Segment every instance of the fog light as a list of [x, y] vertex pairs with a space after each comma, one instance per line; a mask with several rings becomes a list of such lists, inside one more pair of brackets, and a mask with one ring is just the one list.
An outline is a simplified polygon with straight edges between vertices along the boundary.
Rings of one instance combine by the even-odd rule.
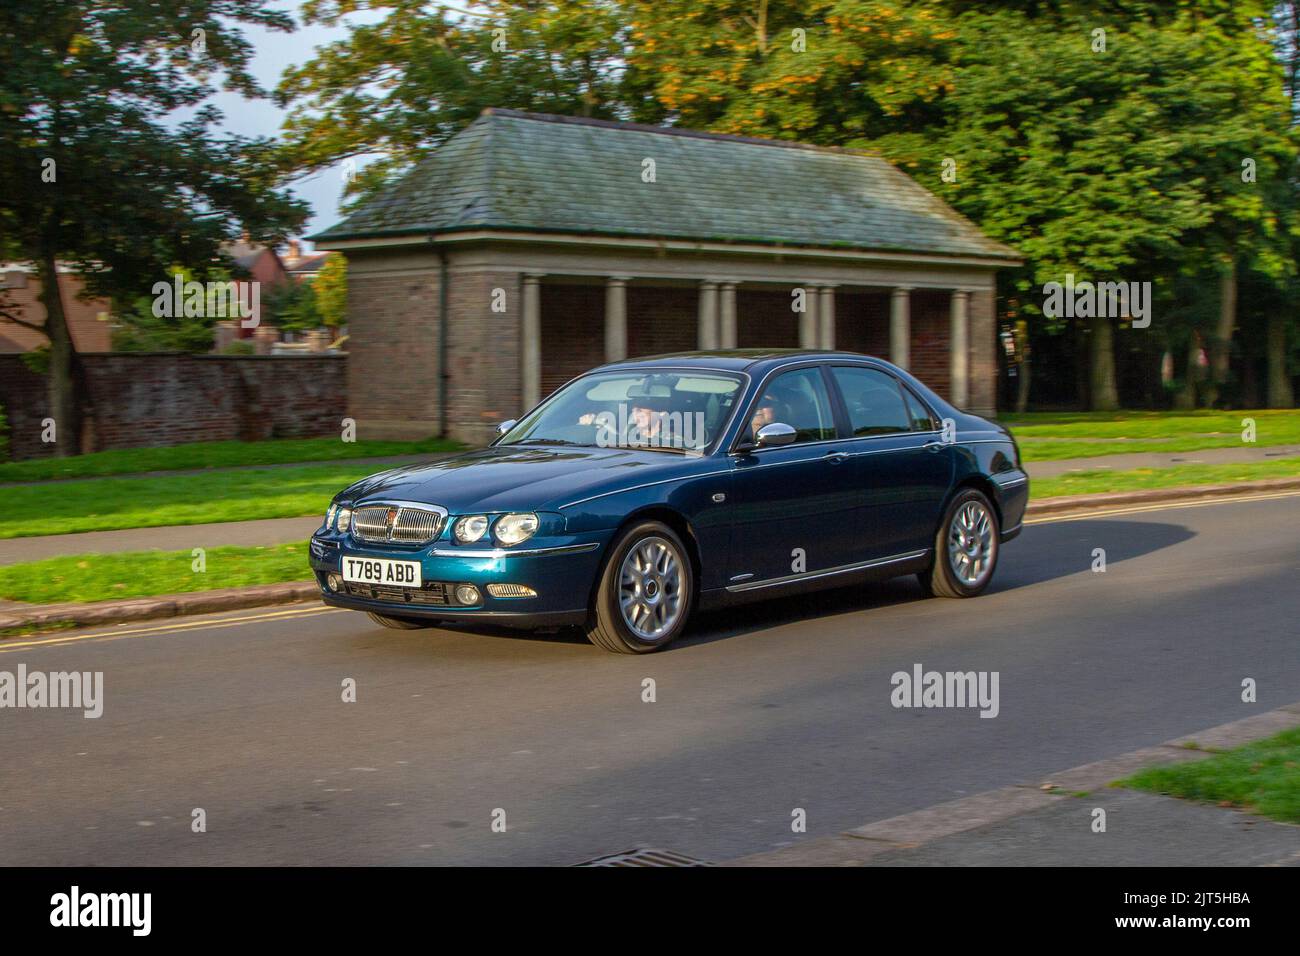
[[327, 583], [330, 590], [337, 592], [342, 587], [342, 580], [340, 575], [336, 573], [331, 573], [327, 575]]
[[487, 592], [495, 598], [525, 598], [538, 596], [536, 591], [529, 587], [518, 584], [511, 584], [493, 583], [487, 585]]
[[472, 605], [480, 603], [481, 598], [479, 592], [475, 586], [462, 584], [455, 587], [455, 596], [458, 603], [464, 605]]

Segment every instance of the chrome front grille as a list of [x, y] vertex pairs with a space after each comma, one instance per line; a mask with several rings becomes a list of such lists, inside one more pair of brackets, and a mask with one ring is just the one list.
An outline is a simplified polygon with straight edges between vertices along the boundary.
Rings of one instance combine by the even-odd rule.
[[446, 512], [436, 506], [419, 507], [395, 504], [364, 505], [355, 509], [352, 518], [352, 533], [358, 540], [375, 543], [395, 543], [421, 545], [428, 543], [439, 535], [446, 517]]

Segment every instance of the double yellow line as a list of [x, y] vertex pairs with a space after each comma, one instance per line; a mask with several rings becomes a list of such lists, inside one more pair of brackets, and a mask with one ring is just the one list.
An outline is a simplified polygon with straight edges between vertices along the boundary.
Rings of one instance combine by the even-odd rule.
[[119, 625], [114, 630], [49, 637], [27, 640], [0, 640], [0, 654], [27, 648], [74, 643], [89, 640], [110, 641], [157, 634], [232, 627], [250, 623], [269, 622], [315, 616], [340, 610], [335, 608], [320, 605], [286, 610], [211, 619], [188, 619], [180, 622], [160, 623], [155, 625], [134, 627]]
[[[336, 612], [341, 609], [318, 605], [217, 618], [199, 618], [134, 627], [119, 625], [112, 630], [28, 639], [0, 640], [0, 654], [37, 647], [63, 645], [88, 641], [110, 641], [154, 635], [240, 626], [247, 624], [302, 619]], [[1227, 503], [1276, 499], [1300, 496], [1300, 489], [1255, 495], [1235, 495], [1123, 507], [1058, 516], [1049, 515], [1026, 520], [1025, 525], [1033, 525], [1084, 520], [1139, 513], [1188, 508]]]

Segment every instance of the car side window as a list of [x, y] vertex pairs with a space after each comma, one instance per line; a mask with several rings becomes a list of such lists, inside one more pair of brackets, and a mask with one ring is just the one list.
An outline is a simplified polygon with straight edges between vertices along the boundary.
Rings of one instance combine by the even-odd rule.
[[880, 371], [864, 367], [837, 366], [832, 368], [832, 373], [843, 397], [853, 435], [859, 437], [912, 431], [912, 417], [905, 403], [898, 384], [892, 377]]
[[796, 430], [796, 443], [835, 439], [836, 430], [829, 394], [819, 368], [812, 367], [782, 373], [765, 385], [758, 402], [754, 405], [750, 423], [750, 440], [763, 425], [779, 422], [789, 425]]
[[907, 406], [910, 419], [911, 418], [913, 430], [918, 431], [934, 431], [935, 425], [930, 413], [920, 401], [907, 387], [903, 385], [902, 390]]

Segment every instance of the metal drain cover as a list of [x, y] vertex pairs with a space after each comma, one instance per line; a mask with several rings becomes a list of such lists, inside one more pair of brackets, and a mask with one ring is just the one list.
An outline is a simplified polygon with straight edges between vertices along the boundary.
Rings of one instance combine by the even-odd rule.
[[582, 867], [695, 867], [712, 866], [713, 864], [671, 851], [648, 847], [638, 847], [629, 850], [596, 858], [576, 865]]

